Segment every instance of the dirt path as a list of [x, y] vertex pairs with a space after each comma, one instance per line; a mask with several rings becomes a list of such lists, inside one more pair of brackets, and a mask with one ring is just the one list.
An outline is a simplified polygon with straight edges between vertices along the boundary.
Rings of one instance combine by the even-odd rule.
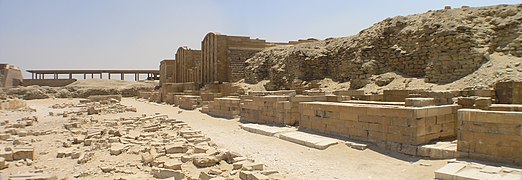
[[270, 137], [247, 132], [240, 129], [238, 125], [240, 124], [237, 119], [230, 120], [211, 117], [196, 110], [192, 111], [182, 110], [176, 107], [145, 102], [141, 102], [131, 98], [122, 100], [123, 104], [132, 106], [137, 108], [139, 113], [148, 113], [159, 112], [184, 121], [195, 129], [200, 130], [209, 137], [219, 146], [242, 154], [268, 166], [270, 168], [279, 170], [283, 174], [291, 179], [433, 179], [435, 170], [446, 164], [446, 160], [424, 160], [413, 157], [377, 149], [377, 151], [368, 149], [364, 151], [354, 150], [342, 144], [335, 145], [325, 150], [318, 150], [278, 139], [274, 137]]

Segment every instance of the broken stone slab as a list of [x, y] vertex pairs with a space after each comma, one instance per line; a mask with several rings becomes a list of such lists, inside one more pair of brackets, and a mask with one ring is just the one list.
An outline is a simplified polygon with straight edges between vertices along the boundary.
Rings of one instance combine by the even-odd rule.
[[453, 179], [456, 173], [465, 168], [466, 166], [465, 164], [457, 163], [448, 163], [448, 164], [441, 168], [435, 171], [435, 178], [438, 179]]
[[117, 155], [121, 154], [125, 149], [127, 147], [123, 144], [119, 143], [113, 143], [112, 145], [111, 143], [110, 150], [110, 154], [113, 155]]
[[207, 173], [203, 171], [201, 171], [198, 178], [200, 180], [208, 180], [212, 179], [216, 177], [216, 175], [214, 175]]
[[428, 157], [432, 159], [447, 159], [456, 158], [457, 150], [457, 144], [455, 143], [441, 141], [443, 142], [438, 142], [434, 144], [430, 144], [419, 146], [418, 145], [417, 152], [417, 156]]
[[155, 157], [150, 153], [146, 152], [148, 153], [142, 153], [141, 155], [141, 159], [142, 163], [147, 164], [148, 164], [154, 161]]
[[12, 150], [4, 151], [3, 147], [1, 150], [0, 148], [0, 158], [4, 158], [7, 161], [13, 161], [13, 152]]
[[192, 161], [195, 166], [201, 168], [213, 166], [219, 163], [221, 160], [215, 156], [213, 156], [205, 154], [197, 154], [192, 156]]
[[168, 154], [180, 153], [184, 153], [188, 151], [188, 145], [185, 144], [181, 142], [176, 142], [178, 143], [170, 144], [165, 146], [165, 152]]
[[245, 171], [252, 171], [256, 170], [261, 171], [264, 169], [264, 165], [260, 163], [250, 163], [248, 164], [243, 164], [242, 168], [241, 169]]
[[367, 149], [367, 144], [358, 143], [347, 141], [344, 143], [349, 147], [354, 148], [352, 149], [363, 150]]
[[57, 152], [57, 156], [55, 157], [60, 158], [70, 157], [72, 154], [72, 150], [68, 149], [62, 149], [64, 150], [60, 150]]
[[9, 164], [7, 163], [6, 162], [5, 158], [1, 157], [0, 158], [0, 170], [7, 168], [8, 168]]
[[0, 134], [0, 140], [4, 140], [4, 141], [9, 139], [11, 136], [10, 134]]
[[183, 163], [176, 160], [170, 160], [166, 161], [163, 165], [164, 168], [174, 170], [180, 170], [182, 169], [182, 165]]
[[414, 107], [420, 107], [431, 106], [435, 106], [436, 104], [435, 99], [433, 98], [405, 98], [405, 106]]
[[84, 141], [86, 138], [87, 137], [83, 135], [80, 135], [73, 137], [73, 144], [79, 144], [83, 142], [84, 142]]
[[9, 180], [57, 180], [57, 177], [51, 174], [41, 173], [25, 173], [21, 174], [17, 174], [9, 175]]
[[112, 166], [100, 166], [100, 169], [103, 171], [101, 172], [108, 173], [115, 170], [116, 168]]
[[154, 178], [162, 179], [171, 178], [177, 179], [181, 179], [185, 178], [185, 174], [178, 170], [174, 170], [162, 168], [155, 168], [153, 169], [152, 170], [152, 174]]
[[239, 178], [242, 180], [268, 180], [271, 179], [267, 176], [260, 173], [247, 171], [241, 171], [239, 174]]
[[316, 135], [298, 131], [294, 132], [287, 132], [280, 135], [279, 138], [288, 141], [314, 148], [323, 150], [329, 147], [329, 146], [337, 144], [339, 140], [338, 140], [331, 138]]
[[86, 163], [91, 160], [94, 156], [94, 152], [84, 152], [83, 154], [82, 152], [78, 159], [77, 163], [80, 164]]
[[286, 132], [294, 131], [298, 130], [296, 128], [284, 127], [270, 126], [266, 125], [254, 124], [240, 124], [240, 127], [246, 131], [258, 134], [269, 136], [274, 136], [277, 134], [283, 133]]

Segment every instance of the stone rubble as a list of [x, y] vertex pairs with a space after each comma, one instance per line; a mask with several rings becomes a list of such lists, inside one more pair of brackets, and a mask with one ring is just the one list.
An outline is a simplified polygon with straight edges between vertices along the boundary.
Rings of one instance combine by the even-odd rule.
[[[193, 129], [182, 121], [170, 118], [166, 115], [157, 113], [152, 115], [142, 114], [137, 116], [114, 118], [100, 118], [99, 114], [104, 115], [127, 111], [130, 107], [121, 105], [118, 100], [112, 98], [108, 101], [83, 101], [79, 104], [56, 104], [51, 107], [51, 111], [61, 109], [67, 111], [50, 117], [64, 120], [63, 125], [52, 131], [63, 135], [65, 139], [54, 139], [55, 147], [59, 149], [54, 152], [36, 148], [21, 138], [34, 136], [29, 128], [38, 122], [38, 117], [32, 116], [20, 119], [15, 122], [1, 122], [4, 131], [0, 133], [1, 140], [0, 159], [0, 169], [15, 167], [33, 166], [33, 161], [46, 161], [34, 157], [49, 154], [62, 161], [74, 161], [78, 167], [86, 167], [74, 170], [73, 178], [94, 179], [98, 177], [112, 177], [124, 179], [178, 178], [191, 179], [285, 179], [281, 174], [234, 152], [219, 148], [207, 137], [199, 131]], [[11, 174], [9, 178], [14, 179], [18, 178], [27, 179], [35, 178], [46, 179], [56, 179], [53, 173], [59, 169], [44, 168], [37, 171], [29, 171], [25, 174]], [[93, 108], [100, 111], [91, 115], [88, 111]], [[46, 132], [41, 132], [37, 135], [48, 135], [54, 133]], [[20, 140], [16, 146], [12, 144]]]

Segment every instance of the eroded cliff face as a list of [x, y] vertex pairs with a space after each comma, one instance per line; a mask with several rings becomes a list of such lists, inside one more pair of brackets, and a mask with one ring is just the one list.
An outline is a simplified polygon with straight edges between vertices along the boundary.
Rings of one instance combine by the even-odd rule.
[[283, 89], [289, 89], [304, 81], [309, 81], [330, 78], [335, 81], [342, 82], [350, 81], [351, 88], [361, 88], [367, 84], [371, 76], [392, 72], [409, 77], [424, 78], [424, 82], [442, 84], [455, 81], [475, 71], [483, 64], [489, 60], [490, 54], [495, 53], [509, 54], [518, 58], [522, 58], [522, 5], [500, 5], [487, 7], [439, 10], [402, 17], [402, 16], [387, 19], [375, 24], [369, 28], [352, 37], [336, 38], [310, 43], [291, 46], [280, 46], [267, 49], [257, 54], [247, 61], [246, 76], [245, 83], [256, 83], [262, 80], [271, 80], [266, 86], [268, 90]]

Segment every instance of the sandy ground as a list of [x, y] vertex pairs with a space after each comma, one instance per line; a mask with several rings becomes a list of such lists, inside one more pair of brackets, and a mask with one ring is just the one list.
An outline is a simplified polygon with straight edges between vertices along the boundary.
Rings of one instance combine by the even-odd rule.
[[130, 105], [137, 108], [139, 112], [149, 113], [154, 112], [158, 112], [167, 114], [171, 117], [181, 119], [197, 130], [200, 130], [209, 137], [219, 146], [239, 153], [266, 165], [270, 168], [278, 170], [290, 179], [434, 179], [434, 171], [447, 164], [445, 160], [425, 160], [417, 158], [383, 150], [376, 147], [362, 151], [352, 149], [343, 144], [339, 144], [331, 147], [325, 150], [318, 150], [282, 140], [274, 137], [265, 136], [244, 131], [240, 129], [238, 119], [231, 120], [220, 118], [211, 117], [196, 110], [192, 111], [182, 110], [176, 107], [145, 102], [139, 102], [134, 99], [123, 99], [122, 104]]
[[[325, 150], [319, 150], [288, 142], [280, 139], [247, 132], [240, 129], [238, 119], [225, 119], [211, 117], [196, 110], [192, 111], [182, 110], [176, 107], [140, 101], [133, 98], [124, 98], [121, 103], [128, 106], [136, 107], [138, 111], [121, 114], [112, 114], [100, 116], [100, 118], [112, 118], [138, 116], [144, 113], [148, 114], [161, 113], [185, 122], [195, 130], [199, 130], [220, 147], [237, 152], [258, 162], [264, 164], [270, 169], [277, 170], [288, 179], [434, 179], [434, 171], [446, 164], [446, 160], [426, 160], [387, 151], [375, 147], [362, 151], [352, 149], [343, 144], [334, 145]], [[100, 171], [99, 164], [116, 166], [124, 164], [122, 168], [127, 168], [131, 165], [140, 164], [139, 160], [126, 161], [126, 155], [116, 157], [108, 155], [108, 152], [96, 153], [96, 159], [85, 165], [78, 165], [75, 160], [64, 158], [56, 158], [56, 151], [63, 149], [62, 144], [65, 139], [72, 138], [71, 134], [65, 132], [62, 125], [67, 122], [66, 118], [48, 115], [49, 111], [60, 112], [64, 109], [53, 109], [49, 107], [56, 103], [78, 102], [78, 99], [44, 99], [27, 101], [29, 106], [37, 110], [36, 112], [1, 112], [0, 120], [13, 119], [34, 115], [38, 117], [38, 123], [31, 127], [33, 131], [57, 131], [49, 135], [41, 136], [27, 136], [26, 140], [31, 141], [35, 149], [36, 159], [31, 166], [17, 166], [11, 163], [9, 168], [2, 171], [2, 178], [6, 179], [9, 173], [27, 172], [40, 169], [57, 174], [59, 178], [72, 178], [79, 173], [89, 173]], [[113, 174], [96, 173], [86, 178], [103, 179], [113, 179], [119, 177]], [[143, 172], [138, 172], [130, 176], [135, 178], [142, 177], [150, 180], [150, 174]]]

